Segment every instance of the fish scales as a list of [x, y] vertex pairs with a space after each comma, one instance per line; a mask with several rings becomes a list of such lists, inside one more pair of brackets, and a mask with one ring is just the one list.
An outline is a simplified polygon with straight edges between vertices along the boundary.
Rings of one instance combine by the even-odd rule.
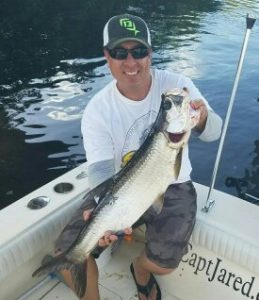
[[[108, 228], [113, 231], [119, 231], [131, 226], [136, 222], [153, 203], [157, 198], [163, 194], [167, 186], [171, 183], [172, 179], [173, 166], [172, 162], [175, 162], [179, 149], [174, 149], [168, 146], [168, 141], [162, 133], [158, 133], [148, 151], [147, 155], [133, 168], [124, 185], [119, 188], [116, 192], [111, 194], [111, 203], [113, 198], [115, 199], [114, 203], [110, 205], [106, 205], [99, 213], [99, 214], [91, 224], [88, 231], [79, 246], [75, 248], [73, 256], [77, 257], [78, 261], [80, 256], [84, 260], [91, 252], [94, 247], [107, 229]], [[171, 165], [167, 163], [171, 161]], [[116, 191], [116, 186], [114, 188]]]

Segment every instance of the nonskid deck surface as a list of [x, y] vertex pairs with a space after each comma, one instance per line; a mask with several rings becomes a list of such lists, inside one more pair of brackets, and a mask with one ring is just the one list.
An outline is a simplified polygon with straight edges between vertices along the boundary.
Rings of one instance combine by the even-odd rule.
[[[99, 288], [101, 296], [101, 300], [138, 300], [137, 291], [130, 270], [130, 265], [133, 257], [134, 257], [140, 252], [143, 247], [143, 242], [134, 237], [131, 241], [124, 241], [121, 247], [112, 258], [109, 263], [100, 269]], [[65, 300], [76, 300], [78, 299], [71, 290], [55, 278], [48, 277], [39, 288], [36, 289], [30, 296], [26, 295], [26, 300], [54, 300], [60, 299]], [[166, 292], [167, 291], [162, 290], [163, 300], [181, 300], [173, 295]], [[25, 298], [22, 298], [18, 300], [25, 300]]]

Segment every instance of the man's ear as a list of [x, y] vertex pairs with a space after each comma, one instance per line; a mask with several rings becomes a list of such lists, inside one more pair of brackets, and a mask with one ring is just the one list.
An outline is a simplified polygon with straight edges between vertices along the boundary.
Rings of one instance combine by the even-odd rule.
[[149, 55], [150, 59], [152, 59], [153, 51], [151, 47], [149, 50]]
[[104, 55], [106, 59], [108, 66], [110, 66], [110, 65], [111, 58], [107, 50], [104, 48], [103, 52], [104, 50]]
[[108, 60], [109, 59], [109, 55], [108, 51], [104, 48], [103, 50], [105, 58]]

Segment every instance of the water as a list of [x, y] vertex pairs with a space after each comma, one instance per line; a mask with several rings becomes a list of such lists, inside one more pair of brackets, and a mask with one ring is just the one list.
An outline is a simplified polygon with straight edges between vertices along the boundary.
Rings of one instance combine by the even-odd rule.
[[[110, 1], [89, 1], [11, 0], [0, 2], [0, 171], [0, 208], [5, 206], [85, 161], [85, 157], [80, 129], [80, 121], [82, 113], [90, 98], [101, 88], [110, 81], [111, 77], [102, 53], [102, 28], [107, 19], [112, 15], [125, 12], [137, 14], [144, 18], [150, 26], [154, 52], [153, 67], [181, 72], [190, 76], [217, 112], [224, 118], [228, 104], [245, 31], [245, 17], [246, 13], [259, 17], [259, 1], [207, 1], [203, 0], [189, 1]], [[239, 184], [244, 191], [259, 197], [259, 128], [258, 121], [259, 111], [258, 72], [259, 42], [259, 21], [257, 21], [251, 35], [223, 152], [215, 187], [235, 195], [239, 193], [233, 185]], [[191, 158], [193, 165], [193, 179], [200, 183], [209, 185], [216, 154], [218, 142], [204, 143], [191, 139]]]

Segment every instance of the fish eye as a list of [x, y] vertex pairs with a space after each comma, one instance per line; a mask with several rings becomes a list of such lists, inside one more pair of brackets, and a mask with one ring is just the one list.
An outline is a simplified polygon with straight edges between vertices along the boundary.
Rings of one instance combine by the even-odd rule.
[[164, 110], [168, 110], [171, 109], [172, 105], [172, 102], [169, 100], [164, 100], [163, 104], [163, 108]]

